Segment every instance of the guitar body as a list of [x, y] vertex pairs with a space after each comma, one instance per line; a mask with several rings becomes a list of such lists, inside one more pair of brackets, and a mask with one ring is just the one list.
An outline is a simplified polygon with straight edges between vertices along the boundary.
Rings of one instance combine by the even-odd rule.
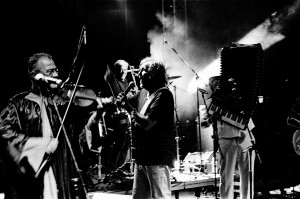
[[293, 135], [292, 141], [295, 152], [299, 155], [300, 155], [300, 129], [299, 129], [295, 131]]

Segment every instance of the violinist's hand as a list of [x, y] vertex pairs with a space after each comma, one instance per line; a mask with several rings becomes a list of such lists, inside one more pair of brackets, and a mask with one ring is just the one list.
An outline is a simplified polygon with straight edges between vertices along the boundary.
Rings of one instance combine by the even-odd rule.
[[97, 108], [97, 112], [96, 110], [95, 116], [93, 116], [95, 120], [96, 121], [98, 122], [101, 117], [102, 113], [104, 112], [106, 107], [108, 106], [106, 105], [113, 103], [113, 97], [110, 97], [106, 98], [96, 98], [97, 104], [98, 102]]
[[46, 149], [46, 153], [50, 154], [54, 153], [58, 146], [58, 139], [56, 138], [53, 139], [52, 138], [48, 145]]
[[97, 108], [97, 110], [100, 109], [104, 108], [103, 107], [102, 99], [98, 98], [96, 98], [96, 102], [98, 103]]
[[113, 97], [111, 96], [112, 97], [98, 98], [100, 97], [96, 98], [96, 102], [98, 103], [97, 108], [97, 109], [104, 108], [105, 108], [106, 105], [113, 103]]
[[101, 98], [101, 101], [104, 106], [108, 104], [112, 104], [113, 102], [113, 97], [111, 96], [112, 97]]

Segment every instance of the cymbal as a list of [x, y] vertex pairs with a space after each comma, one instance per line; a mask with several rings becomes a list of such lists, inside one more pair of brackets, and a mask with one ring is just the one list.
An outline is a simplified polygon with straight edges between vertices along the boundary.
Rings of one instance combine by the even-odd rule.
[[168, 76], [167, 79], [168, 81], [176, 79], [182, 77], [180, 76]]

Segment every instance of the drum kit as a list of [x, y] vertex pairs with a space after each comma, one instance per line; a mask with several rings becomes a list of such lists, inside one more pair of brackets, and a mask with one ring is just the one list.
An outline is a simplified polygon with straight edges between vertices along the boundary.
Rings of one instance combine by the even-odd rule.
[[[132, 163], [134, 160], [132, 156], [132, 142], [131, 121], [131, 117], [129, 113], [124, 109], [116, 105], [112, 105], [112, 106], [108, 108], [102, 118], [102, 127], [106, 133], [104, 135], [106, 141], [101, 150], [101, 163], [101, 167], [104, 172], [99, 171], [98, 173], [102, 174], [102, 176], [98, 176], [99, 179], [105, 177], [105, 172], [111, 173], [112, 172], [119, 169], [121, 167], [123, 168], [125, 164]], [[182, 76], [168, 76], [166, 80], [171, 81], [179, 78]], [[130, 176], [133, 174], [133, 170], [125, 170]]]
[[[131, 122], [131, 116], [124, 108], [114, 105], [107, 109], [102, 119], [102, 124], [105, 132], [105, 141], [99, 154], [101, 157], [97, 167], [95, 167], [93, 172], [94, 178], [98, 178], [96, 184], [101, 184], [108, 182], [111, 184], [127, 184], [133, 180], [133, 171], [134, 157], [132, 157], [133, 150]], [[179, 170], [190, 168], [188, 166], [194, 165], [195, 171], [198, 169], [201, 169], [198, 154], [191, 154], [189, 153], [185, 159], [181, 161], [180, 159], [179, 144], [181, 132], [179, 132], [180, 128], [180, 124], [177, 112], [176, 86], [172, 85], [173, 81], [178, 79], [183, 76], [175, 75], [177, 76], [167, 76], [168, 86], [172, 86], [174, 89], [174, 100], [175, 120], [176, 128], [175, 126], [176, 135], [175, 137], [176, 141], [176, 145], [177, 155], [175, 164], [175, 168]], [[192, 157], [197, 158], [196, 162], [191, 161]], [[211, 157], [211, 154], [207, 155]], [[119, 183], [113, 183], [117, 181]], [[176, 167], [177, 162], [178, 167]]]
[[[110, 165], [114, 165], [115, 169], [121, 166], [128, 161], [128, 156], [126, 161], [124, 157], [124, 152], [125, 154], [129, 147], [129, 156], [132, 154], [131, 149], [132, 143], [130, 143], [132, 140], [131, 133], [131, 118], [129, 113], [124, 109], [120, 107], [114, 106], [108, 109], [104, 118], [104, 122], [107, 133], [108, 139], [111, 144], [109, 147], [111, 151], [107, 151], [109, 157], [107, 157], [107, 161]], [[170, 76], [166, 79], [169, 81], [182, 77], [180, 76]], [[129, 157], [129, 162], [132, 161], [132, 157]], [[118, 146], [119, 144], [125, 147]], [[126, 150], [124, 151], [117, 151], [119, 150]], [[134, 171], [128, 171], [131, 173]]]
[[[130, 114], [123, 108], [114, 104], [106, 110], [102, 118], [102, 127], [105, 132], [104, 142], [98, 155], [99, 160], [96, 166], [95, 166], [88, 171], [93, 183], [93, 188], [99, 188], [99, 186], [108, 190], [117, 187], [124, 189], [130, 188], [133, 182], [133, 171], [134, 161], [132, 129], [132, 123]], [[174, 95], [175, 127], [176, 137], [175, 135], [177, 157], [176, 158], [175, 167], [172, 175], [177, 172], [190, 174], [190, 172], [202, 173], [205, 165], [205, 172], [214, 173], [214, 169], [212, 163], [213, 161], [209, 161], [212, 157], [212, 153], [206, 153], [199, 155], [199, 152], [195, 153], [189, 153], [184, 160], [180, 160], [179, 144], [181, 137], [181, 131], [179, 119], [177, 111], [176, 85], [172, 85], [173, 81], [183, 77], [176, 74], [176, 76], [167, 76], [167, 87], [172, 86], [174, 90], [173, 97]], [[203, 163], [201, 159], [202, 157], [207, 158], [207, 162]]]

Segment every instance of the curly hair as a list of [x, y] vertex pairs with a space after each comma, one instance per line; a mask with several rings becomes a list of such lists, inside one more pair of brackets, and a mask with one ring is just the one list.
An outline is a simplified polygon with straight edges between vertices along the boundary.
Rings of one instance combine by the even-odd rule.
[[157, 61], [154, 59], [150, 57], [146, 57], [140, 61], [140, 66], [141, 66], [147, 63], [149, 66], [149, 72], [148, 70], [149, 77], [153, 83], [157, 86], [165, 86], [167, 83], [167, 76], [165, 66], [162, 62]]

